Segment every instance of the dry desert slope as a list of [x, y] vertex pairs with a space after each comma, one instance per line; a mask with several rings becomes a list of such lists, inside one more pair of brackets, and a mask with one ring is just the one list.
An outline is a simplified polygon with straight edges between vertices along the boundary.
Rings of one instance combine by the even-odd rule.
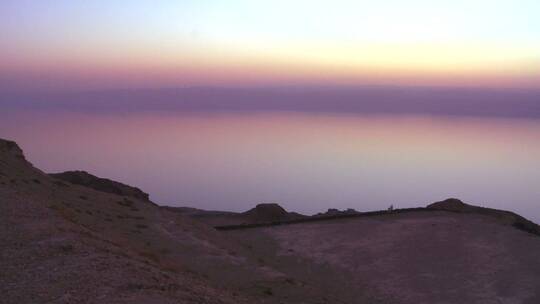
[[207, 268], [212, 268], [218, 265], [225, 269], [232, 269], [243, 262], [230, 253], [233, 247], [214, 229], [163, 210], [146, 200], [98, 191], [53, 178], [33, 167], [25, 158], [20, 148], [13, 142], [0, 140], [0, 245], [1, 249], [0, 270], [0, 294], [4, 303], [179, 303], [251, 303], [231, 286], [223, 286], [217, 278], [209, 277]]

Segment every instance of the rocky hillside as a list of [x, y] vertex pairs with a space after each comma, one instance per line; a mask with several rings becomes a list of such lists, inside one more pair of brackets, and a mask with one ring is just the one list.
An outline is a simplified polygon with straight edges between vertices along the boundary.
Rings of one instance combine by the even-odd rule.
[[15, 142], [0, 140], [0, 282], [1, 303], [209, 303], [328, 303], [326, 291], [309, 282], [298, 282], [286, 272], [269, 265], [263, 258], [255, 254], [251, 246], [247, 246], [207, 225], [168, 208], [159, 207], [144, 197], [130, 196], [127, 192], [111, 193], [110, 189], [73, 183], [45, 174], [26, 160], [22, 151]]
[[126, 196], [149, 201], [149, 195], [138, 188], [134, 187], [105, 178], [100, 178], [83, 171], [67, 171], [62, 173], [48, 174], [57, 179], [69, 182], [73, 184], [85, 186], [100, 191], [125, 196]]
[[433, 203], [427, 206], [427, 209], [432, 210], [441, 210], [459, 213], [474, 214], [478, 214], [492, 217], [502, 223], [511, 225], [516, 228], [536, 235], [540, 236], [540, 226], [528, 220], [523, 217], [512, 212], [501, 210], [470, 205], [465, 203], [458, 199], [454, 198], [450, 198], [443, 201]]
[[[144, 197], [99, 191], [52, 177], [33, 167], [25, 158], [21, 150], [13, 141], [0, 140], [0, 288], [3, 303], [253, 303], [252, 296], [261, 296], [260, 287], [251, 285], [248, 280], [257, 279], [263, 281], [268, 278], [265, 270], [257, 271], [257, 265], [237, 256], [241, 250], [231, 241], [211, 228], [170, 212], [160, 209]], [[225, 279], [233, 274], [236, 269], [236, 274], [246, 272], [247, 280], [236, 280], [232, 285]]]

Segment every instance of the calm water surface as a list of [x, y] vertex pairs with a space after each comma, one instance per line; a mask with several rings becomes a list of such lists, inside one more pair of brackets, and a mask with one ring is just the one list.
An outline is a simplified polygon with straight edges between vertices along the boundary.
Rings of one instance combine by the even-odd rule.
[[342, 115], [289, 113], [154, 113], [106, 114], [67, 112], [27, 111], [16, 110], [0, 112], [0, 137], [16, 140], [25, 151], [28, 159], [36, 166], [48, 172], [79, 169], [137, 186], [150, 193], [153, 200], [162, 204], [224, 210], [243, 211], [260, 202], [278, 202], [288, 209], [309, 214], [332, 208], [353, 208], [363, 211], [385, 208], [392, 204], [397, 207], [423, 206], [430, 202], [450, 197], [456, 197], [475, 204], [514, 211], [540, 223], [540, 120], [447, 117]]

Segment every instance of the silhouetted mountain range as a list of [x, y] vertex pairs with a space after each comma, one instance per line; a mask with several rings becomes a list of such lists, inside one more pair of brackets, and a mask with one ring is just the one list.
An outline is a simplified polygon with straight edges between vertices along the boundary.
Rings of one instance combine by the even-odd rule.
[[324, 88], [316, 87], [294, 88], [230, 88], [194, 87], [196, 88], [117, 90], [70, 93], [42, 93], [38, 95], [10, 93], [0, 93], [0, 103], [4, 108], [60, 109], [64, 110], [102, 112], [161, 111], [199, 111], [208, 112], [231, 111], [288, 111], [338, 113], [390, 114], [454, 115], [465, 116], [540, 118], [540, 90], [508, 89], [435, 88], [403, 87], [365, 87], [353, 88], [349, 87], [337, 88], [332, 87]]

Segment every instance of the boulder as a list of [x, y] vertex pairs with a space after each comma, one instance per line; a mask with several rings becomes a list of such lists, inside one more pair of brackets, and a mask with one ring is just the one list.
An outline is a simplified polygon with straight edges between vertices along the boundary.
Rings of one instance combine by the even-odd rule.
[[282, 207], [278, 204], [274, 203], [266, 203], [264, 204], [260, 204], [256, 205], [256, 207], [249, 210], [243, 213], [243, 215], [248, 216], [251, 221], [256, 222], [273, 222], [287, 220], [289, 219], [289, 213]]
[[428, 209], [441, 210], [456, 212], [468, 212], [473, 211], [474, 207], [470, 205], [464, 203], [460, 200], [455, 198], [449, 198], [442, 201], [436, 202], [431, 204], [427, 206]]

